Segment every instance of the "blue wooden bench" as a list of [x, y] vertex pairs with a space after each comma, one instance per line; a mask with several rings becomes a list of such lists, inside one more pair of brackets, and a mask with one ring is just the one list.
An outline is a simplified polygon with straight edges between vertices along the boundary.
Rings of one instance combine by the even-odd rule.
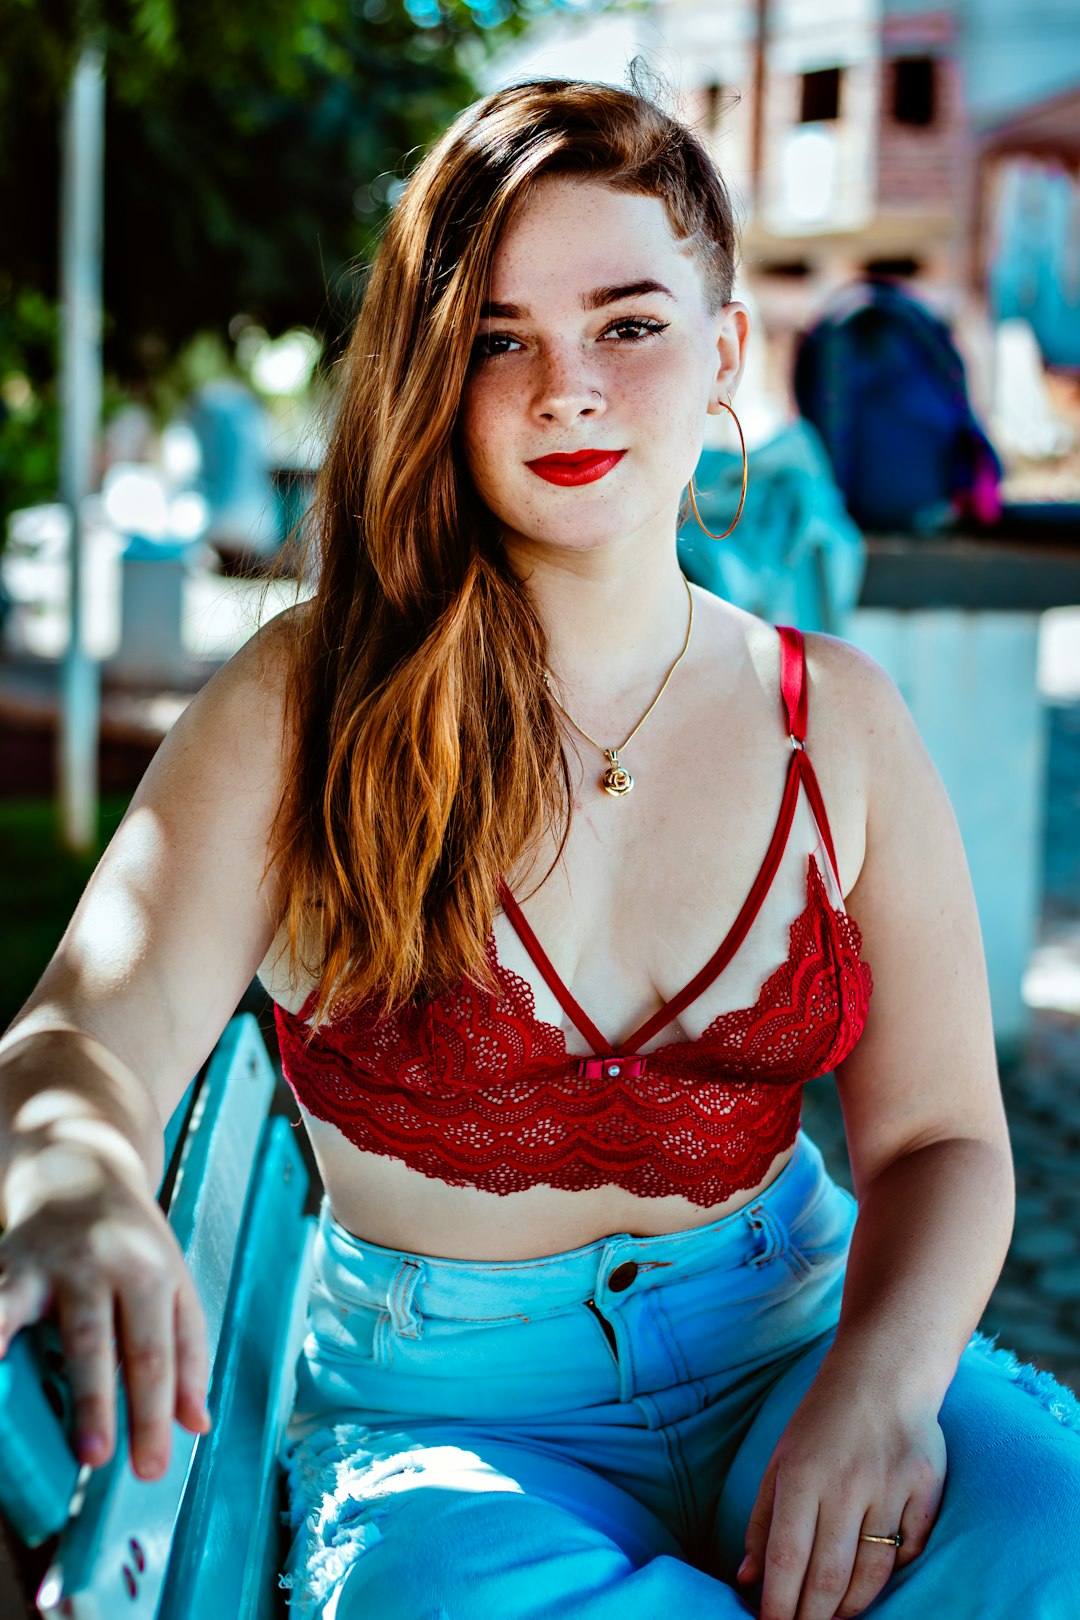
[[253, 1013], [232, 1018], [204, 1071], [193, 1082], [165, 1131], [165, 1170], [159, 1194], [199, 1292], [208, 1327], [210, 1434], [194, 1436], [174, 1421], [169, 1471], [157, 1481], [140, 1481], [130, 1466], [124, 1391], [119, 1377], [117, 1445], [112, 1460], [97, 1471], [78, 1463], [73, 1448], [72, 1404], [57, 1327], [48, 1319], [18, 1333], [0, 1367], [0, 1510], [8, 1536], [37, 1553], [44, 1570], [21, 1610], [0, 1593], [0, 1620], [37, 1614], [81, 1620], [280, 1620], [286, 1609], [275, 1578], [284, 1556], [279, 1447], [294, 1395], [292, 1372], [302, 1335], [315, 1217], [304, 1213], [310, 1178], [288, 1118], [269, 1114], [276, 1079]]

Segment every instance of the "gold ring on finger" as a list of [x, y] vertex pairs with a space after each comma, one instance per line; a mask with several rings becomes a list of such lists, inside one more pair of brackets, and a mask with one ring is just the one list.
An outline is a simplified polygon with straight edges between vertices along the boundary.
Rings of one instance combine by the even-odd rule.
[[860, 1533], [858, 1540], [878, 1544], [892, 1546], [898, 1549], [903, 1546], [903, 1537], [901, 1532], [897, 1531], [894, 1535], [888, 1535], [884, 1536]]

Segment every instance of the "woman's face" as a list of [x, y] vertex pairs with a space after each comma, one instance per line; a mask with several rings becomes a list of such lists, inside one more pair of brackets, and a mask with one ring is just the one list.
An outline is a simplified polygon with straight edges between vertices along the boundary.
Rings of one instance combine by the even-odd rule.
[[[678, 503], [702, 449], [705, 418], [737, 385], [750, 320], [744, 305], [732, 303], [710, 318], [699, 266], [672, 233], [659, 198], [616, 192], [599, 181], [553, 178], [543, 180], [499, 244], [463, 400], [461, 430], [466, 462], [480, 497], [502, 524], [504, 540], [521, 539], [583, 550], [660, 527], [673, 536]], [[550, 456], [575, 456], [584, 451], [608, 453], [585, 467], [537, 463]]]

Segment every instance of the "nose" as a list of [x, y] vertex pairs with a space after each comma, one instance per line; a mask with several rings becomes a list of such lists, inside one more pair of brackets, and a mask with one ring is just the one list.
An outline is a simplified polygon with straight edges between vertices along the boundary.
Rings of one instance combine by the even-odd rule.
[[563, 355], [549, 357], [539, 380], [533, 407], [539, 419], [568, 427], [580, 418], [603, 414], [605, 407], [602, 393], [592, 384], [587, 368], [577, 356]]

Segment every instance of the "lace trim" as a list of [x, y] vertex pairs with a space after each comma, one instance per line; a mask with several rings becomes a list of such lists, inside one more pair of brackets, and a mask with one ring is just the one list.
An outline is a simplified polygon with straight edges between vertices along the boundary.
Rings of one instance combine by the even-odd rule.
[[802, 1084], [834, 1067], [850, 1053], [863, 1029], [872, 988], [871, 970], [861, 959], [861, 935], [855, 920], [831, 907], [816, 859], [808, 857], [807, 906], [791, 925], [789, 958], [767, 979], [753, 1007], [719, 1014], [696, 1039], [671, 1042], [640, 1055], [614, 1054], [609, 1062], [567, 1053], [565, 1031], [536, 1017], [534, 993], [526, 980], [499, 964], [492, 933], [486, 954], [503, 992], [497, 997], [468, 980], [424, 1008], [406, 1008], [382, 1022], [364, 1007], [334, 1024], [321, 1026], [308, 1046], [303, 1018], [275, 1008], [284, 1072], [299, 1102], [363, 1150], [395, 1158], [443, 1182], [506, 1194], [539, 1184], [578, 1190], [616, 1184], [641, 1196], [681, 1195], [706, 1207], [760, 1181], [778, 1153], [793, 1143], [799, 1126]]

